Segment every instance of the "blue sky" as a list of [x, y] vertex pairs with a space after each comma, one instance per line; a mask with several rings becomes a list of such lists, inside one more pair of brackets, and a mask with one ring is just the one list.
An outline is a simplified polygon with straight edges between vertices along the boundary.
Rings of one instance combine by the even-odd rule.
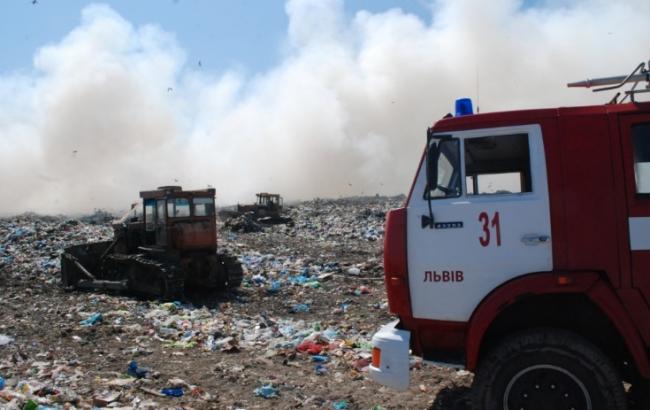
[[[91, 3], [104, 3], [109, 5], [123, 17], [136, 26], [148, 23], [160, 25], [165, 31], [175, 33], [179, 43], [187, 53], [188, 63], [201, 63], [205, 69], [220, 71], [234, 66], [252, 72], [263, 70], [281, 60], [281, 53], [288, 22], [283, 0], [118, 0], [104, 1], [70, 0], [61, 1], [47, 0], [37, 0], [37, 4], [32, 4], [32, 0], [11, 0], [3, 3], [3, 10], [0, 14], [0, 49], [2, 53], [0, 60], [0, 72], [30, 69], [34, 52], [43, 45], [58, 41], [79, 24], [82, 8]], [[346, 13], [350, 16], [362, 9], [375, 13], [397, 7], [409, 13], [414, 13], [428, 23], [431, 15], [429, 3], [425, 0], [374, 0], [370, 1], [346, 0], [345, 5]]]
[[567, 82], [596, 77], [625, 74], [648, 56], [644, 40], [649, 34], [650, 1], [644, 0], [613, 2], [606, 0], [288, 0], [214, 0], [113, 0], [98, 6], [82, 0], [13, 0], [1, 3], [0, 30], [0, 184], [9, 194], [0, 197], [0, 213], [31, 211], [58, 213], [124, 207], [140, 189], [177, 183], [187, 187], [215, 186], [222, 206], [249, 200], [256, 191], [278, 191], [288, 199], [405, 192], [411, 183], [427, 127], [453, 109], [454, 99], [471, 96], [483, 112], [603, 103], [612, 96], [565, 88]]

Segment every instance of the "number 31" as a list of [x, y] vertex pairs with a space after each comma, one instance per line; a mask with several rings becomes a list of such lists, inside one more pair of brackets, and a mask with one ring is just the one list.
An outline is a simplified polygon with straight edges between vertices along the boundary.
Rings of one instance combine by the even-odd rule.
[[480, 244], [484, 247], [487, 247], [490, 243], [491, 235], [490, 230], [490, 226], [495, 230], [496, 234], [496, 246], [501, 246], [500, 223], [499, 216], [499, 212], [496, 211], [490, 222], [489, 214], [485, 212], [481, 212], [478, 219], [482, 223], [483, 235], [479, 239]]

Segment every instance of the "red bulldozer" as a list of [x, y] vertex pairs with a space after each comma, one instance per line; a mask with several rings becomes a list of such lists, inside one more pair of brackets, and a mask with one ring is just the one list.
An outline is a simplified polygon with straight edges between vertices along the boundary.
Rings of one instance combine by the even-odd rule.
[[69, 288], [126, 290], [167, 299], [175, 298], [182, 294], [187, 286], [221, 289], [236, 288], [241, 284], [243, 273], [241, 265], [235, 257], [217, 251], [217, 236], [215, 210], [215, 189], [184, 191], [180, 186], [163, 186], [155, 190], [139, 192], [141, 200], [122, 218], [113, 224], [114, 240], [67, 247], [61, 257], [62, 286]]

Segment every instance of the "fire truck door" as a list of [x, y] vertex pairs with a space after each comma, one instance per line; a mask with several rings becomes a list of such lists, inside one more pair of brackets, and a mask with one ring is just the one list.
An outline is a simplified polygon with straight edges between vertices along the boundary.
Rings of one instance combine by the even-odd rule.
[[[428, 161], [436, 168], [437, 182], [429, 189], [426, 182], [426, 160], [418, 173], [407, 211], [407, 247], [409, 279], [413, 315], [418, 318], [467, 322], [473, 311], [483, 298], [494, 289], [512, 278], [530, 273], [552, 270], [552, 257], [550, 217], [545, 157], [541, 128], [537, 125], [529, 125], [456, 132], [434, 137], [432, 141], [437, 143], [437, 160]], [[430, 205], [426, 198], [427, 190], [431, 196]]]
[[650, 300], [650, 115], [634, 115], [621, 117], [619, 122], [622, 141], [626, 193], [627, 197], [629, 240], [632, 277], [632, 285], [641, 291], [647, 304]]

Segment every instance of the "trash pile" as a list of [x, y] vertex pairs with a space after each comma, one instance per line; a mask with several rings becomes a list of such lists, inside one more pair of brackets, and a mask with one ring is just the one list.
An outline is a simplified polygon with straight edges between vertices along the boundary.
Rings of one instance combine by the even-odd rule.
[[[106, 240], [112, 238], [112, 229], [108, 223], [97, 224], [95, 217], [88, 217], [89, 223], [84, 223], [79, 220], [62, 217], [40, 217], [34, 214], [25, 214], [9, 219], [0, 219], [0, 271], [15, 278], [19, 278], [20, 282], [29, 281], [40, 287], [43, 283], [55, 284], [59, 281], [60, 255], [65, 247], [79, 243]], [[104, 221], [106, 218], [104, 214], [100, 214]], [[0, 276], [0, 281], [7, 278]]]
[[238, 216], [227, 219], [224, 224], [226, 228], [233, 232], [240, 232], [245, 233], [258, 232], [262, 231], [263, 227], [260, 223], [256, 222], [252, 214], [243, 214]]
[[[0, 307], [4, 314], [0, 326], [0, 408], [17, 409], [132, 408], [143, 409], [176, 408], [212, 409], [283, 408], [375, 409], [390, 408], [441, 408], [433, 401], [438, 393], [469, 385], [471, 374], [432, 367], [414, 359], [412, 363], [412, 388], [405, 392], [394, 392], [372, 382], [366, 377], [371, 358], [370, 338], [378, 326], [390, 321], [382, 274], [383, 219], [387, 208], [398, 206], [404, 198], [371, 197], [334, 200], [313, 200], [294, 205], [288, 211], [295, 224], [265, 226], [258, 232], [234, 232], [222, 225], [220, 239], [231, 253], [239, 256], [246, 274], [241, 288], [229, 293], [186, 295], [185, 299], [167, 303], [114, 293], [69, 292], [59, 288], [59, 256], [63, 248], [73, 244], [110, 238], [112, 231], [101, 215], [87, 220], [26, 215], [0, 220]], [[465, 396], [452, 396], [455, 408], [464, 408]]]

